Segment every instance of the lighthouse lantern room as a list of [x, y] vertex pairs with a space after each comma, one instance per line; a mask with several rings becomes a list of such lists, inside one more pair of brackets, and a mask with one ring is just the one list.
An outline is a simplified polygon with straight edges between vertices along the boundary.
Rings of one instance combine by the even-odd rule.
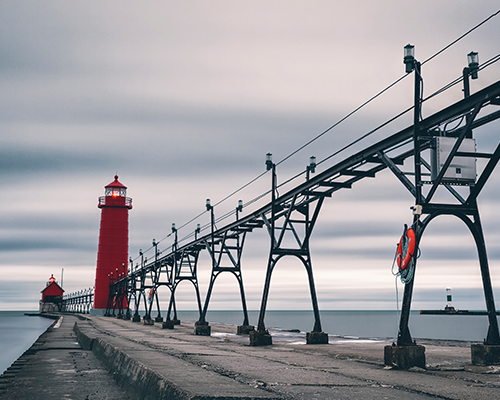
[[[132, 208], [132, 199], [126, 196], [126, 191], [127, 187], [118, 181], [118, 176], [115, 174], [114, 181], [105, 186], [105, 195], [99, 198], [98, 206], [101, 210], [101, 217], [95, 281], [94, 307], [90, 314], [99, 315], [104, 315], [108, 304], [109, 290], [110, 283], [127, 274], [128, 258], [128, 210]], [[128, 307], [125, 303], [123, 307]]]

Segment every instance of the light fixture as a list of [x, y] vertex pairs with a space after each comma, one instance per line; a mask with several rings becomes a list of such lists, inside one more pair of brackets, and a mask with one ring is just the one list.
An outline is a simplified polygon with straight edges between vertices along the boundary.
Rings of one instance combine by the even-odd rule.
[[272, 169], [272, 164], [273, 166], [272, 159], [272, 153], [267, 153], [266, 156], [266, 170], [268, 170]]
[[175, 223], [172, 223], [172, 229], [171, 227], [173, 233], [174, 232], [176, 231], [176, 227]]
[[315, 169], [317, 165], [316, 162], [316, 158], [315, 156], [311, 156], [310, 159], [309, 169], [311, 173], [315, 173]]
[[406, 73], [409, 73], [413, 71], [415, 58], [414, 57], [414, 46], [410, 44], [409, 44], [404, 47], [404, 63], [406, 66]]
[[211, 209], [212, 208], [210, 199], [206, 199], [206, 207], [207, 211], [210, 211]]
[[199, 223], [197, 224], [196, 233], [200, 233], [201, 229], [201, 227]]
[[243, 202], [242, 200], [238, 200], [238, 206], [237, 208], [239, 212], [240, 210], [240, 213], [243, 209]]
[[479, 64], [478, 53], [476, 52], [470, 52], [467, 56], [468, 64], [470, 72], [471, 78], [473, 79], [477, 79], [478, 77]]

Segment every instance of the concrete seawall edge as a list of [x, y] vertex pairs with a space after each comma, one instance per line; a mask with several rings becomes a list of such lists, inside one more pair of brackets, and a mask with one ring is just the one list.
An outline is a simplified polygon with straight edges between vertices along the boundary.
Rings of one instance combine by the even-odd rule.
[[104, 367], [111, 373], [118, 384], [127, 391], [131, 391], [141, 399], [150, 400], [161, 399], [204, 400], [198, 396], [194, 397], [184, 392], [138, 361], [133, 359], [118, 348], [98, 337], [92, 326], [87, 321], [77, 321], [74, 325], [74, 331], [81, 346], [85, 349], [91, 350]]

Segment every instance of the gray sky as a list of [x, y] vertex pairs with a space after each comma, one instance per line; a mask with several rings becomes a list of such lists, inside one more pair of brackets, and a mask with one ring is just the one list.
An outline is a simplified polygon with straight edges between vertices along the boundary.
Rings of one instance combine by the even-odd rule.
[[[266, 152], [272, 152], [276, 163], [404, 74], [403, 47], [409, 42], [416, 46], [416, 59], [425, 60], [497, 10], [498, 1], [423, 0], [417, 3], [406, 1], [238, 1], [184, 2], [82, 1], [78, 2], [5, 0], [0, 3], [0, 209], [0, 310], [36, 309], [41, 290], [52, 273], [59, 279], [64, 267], [64, 288], [69, 292], [93, 286], [100, 216], [96, 201], [117, 172], [135, 206], [130, 213], [130, 251], [133, 258], [155, 238], [163, 249], [173, 244], [168, 236], [172, 221], [180, 226], [203, 211], [206, 197], [216, 203], [263, 172]], [[321, 309], [394, 309], [396, 296], [391, 264], [403, 224], [411, 221], [412, 198], [388, 171], [365, 181], [327, 201], [310, 244]], [[415, 309], [444, 307], [446, 286], [452, 286], [458, 308], [484, 309], [479, 271], [471, 236], [462, 224], [448, 217], [434, 222], [424, 236], [413, 304]], [[413, 104], [413, 78], [409, 78], [277, 168], [280, 183], [303, 169], [312, 154], [321, 159]], [[423, 67], [425, 96], [461, 75], [469, 51], [478, 51], [482, 62], [499, 54], [499, 15]], [[272, 284], [268, 308], [310, 309], [305, 270], [294, 259], [278, 263]], [[269, 245], [267, 233], [262, 229], [249, 235], [243, 257], [243, 273], [250, 310], [259, 308]], [[500, 177], [495, 174], [479, 199], [497, 301], [500, 297], [500, 260], [497, 200]], [[216, 286], [211, 309], [239, 309], [237, 284], [232, 277], [222, 277]], [[269, 189], [269, 173], [215, 209], [217, 216], [235, 208], [238, 198], [247, 201]], [[424, 117], [462, 98], [459, 86], [423, 106]], [[480, 78], [471, 84], [474, 92], [498, 80], [500, 71], [497, 63], [480, 73]], [[178, 291], [179, 308], [195, 309], [193, 289], [186, 284]], [[360, 145], [366, 145], [412, 123], [408, 115]], [[200, 262], [200, 287], [204, 298], [211, 266], [206, 253]], [[488, 129], [477, 133], [479, 150], [496, 141], [493, 123]], [[182, 237], [209, 220], [207, 213], [179, 232]], [[346, 156], [342, 154], [320, 168], [325, 168]]]

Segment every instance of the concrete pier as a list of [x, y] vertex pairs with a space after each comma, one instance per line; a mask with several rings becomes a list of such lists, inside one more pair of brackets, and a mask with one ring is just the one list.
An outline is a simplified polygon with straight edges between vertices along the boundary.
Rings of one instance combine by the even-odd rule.
[[57, 321], [15, 362], [11, 366], [0, 378], [0, 399], [11, 400], [29, 400], [70, 399], [75, 400], [114, 399], [132, 400], [137, 398], [135, 394], [131, 395], [117, 384], [113, 378], [113, 374], [104, 368], [102, 364], [90, 350], [84, 350], [78, 342], [76, 335], [73, 330], [77, 317], [72, 315], [65, 315]]
[[[330, 337], [330, 344], [306, 345], [306, 333], [295, 333], [280, 341], [278, 334], [274, 336], [272, 345], [258, 347], [250, 346], [250, 337], [236, 334], [236, 327], [211, 323], [212, 336], [194, 335], [194, 322], [184, 322], [173, 329], [162, 329], [161, 324], [151, 325], [135, 324], [130, 321], [106, 317], [86, 317], [79, 318], [65, 316], [63, 320], [71, 325], [73, 319], [79, 346], [72, 331], [67, 333], [71, 346], [36, 353], [44, 354], [47, 359], [56, 358], [50, 355], [50, 351], [59, 351], [69, 358], [73, 351], [98, 359], [101, 364], [93, 367], [85, 374], [80, 367], [66, 366], [59, 369], [78, 372], [61, 372], [40, 363], [35, 367], [29, 360], [12, 372], [7, 385], [4, 378], [0, 379], [0, 388], [10, 394], [22, 389], [25, 393], [36, 393], [31, 397], [4, 397], [10, 399], [45, 399], [41, 390], [46, 376], [52, 374], [54, 386], [79, 388], [72, 399], [281, 399], [429, 399], [434, 398], [457, 399], [487, 399], [500, 398], [500, 367], [472, 365], [470, 342], [420, 341], [425, 346], [426, 368], [395, 369], [384, 365], [384, 346], [392, 344], [386, 341], [352, 340]], [[110, 389], [109, 395], [97, 396], [90, 393], [101, 385]], [[90, 384], [71, 383], [80, 375], [86, 375]], [[114, 393], [110, 390], [123, 390], [128, 397]], [[54, 329], [46, 334], [49, 339], [56, 333]], [[109, 378], [106, 382], [96, 381], [96, 374], [100, 379]], [[58, 395], [49, 398], [66, 398]], [[88, 390], [88, 398], [82, 395]]]

